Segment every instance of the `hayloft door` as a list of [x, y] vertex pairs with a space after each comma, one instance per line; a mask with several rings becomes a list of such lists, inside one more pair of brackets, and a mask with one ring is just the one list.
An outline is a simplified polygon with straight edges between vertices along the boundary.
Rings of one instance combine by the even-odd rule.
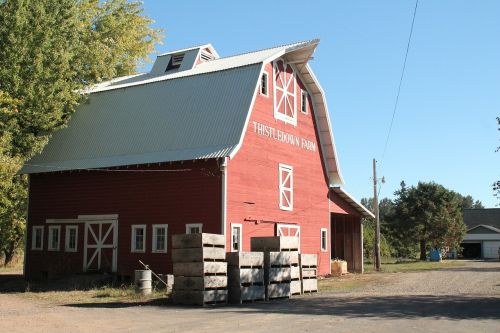
[[85, 222], [84, 244], [84, 250], [83, 271], [94, 271], [117, 272], [117, 220], [107, 220], [105, 221], [89, 221]]

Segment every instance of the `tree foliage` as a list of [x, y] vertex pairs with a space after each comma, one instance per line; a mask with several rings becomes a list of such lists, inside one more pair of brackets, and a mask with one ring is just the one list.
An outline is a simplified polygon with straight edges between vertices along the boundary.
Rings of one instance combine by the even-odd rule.
[[0, 2], [0, 103], [1, 107], [0, 142], [0, 196], [0, 246], [7, 259], [7, 252], [16, 247], [22, 240], [26, 202], [26, 178], [16, 175], [22, 163], [43, 148], [53, 132], [66, 125], [71, 115], [84, 96], [80, 94], [86, 86], [118, 76], [133, 74], [137, 65], [148, 61], [148, 56], [162, 37], [160, 31], [149, 27], [153, 21], [143, 15], [141, 3], [136, 1], [114, 0], [103, 2], [96, 0], [8, 0]]

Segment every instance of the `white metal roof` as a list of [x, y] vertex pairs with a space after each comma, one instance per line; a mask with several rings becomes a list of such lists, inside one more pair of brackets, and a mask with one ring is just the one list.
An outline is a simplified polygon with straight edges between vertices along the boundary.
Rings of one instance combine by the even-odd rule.
[[[331, 185], [342, 183], [328, 111], [323, 91], [311, 69], [307, 64], [319, 41], [310, 40], [213, 60], [201, 63], [190, 69], [153, 77], [147, 73], [119, 78], [96, 85], [85, 92], [89, 94], [87, 102], [80, 105], [67, 126], [54, 134], [42, 152], [26, 163], [21, 173], [34, 173], [108, 167], [124, 165], [234, 156], [241, 145], [251, 109], [252, 99], [257, 88], [262, 69], [264, 64], [283, 56], [295, 63], [304, 82], [311, 92], [316, 111], [316, 119], [319, 129], [321, 147]], [[199, 47], [212, 46], [208, 44]]]
[[370, 218], [375, 218], [375, 215], [363, 205], [360, 203], [353, 197], [341, 187], [332, 187], [331, 189], [343, 199], [349, 203], [350, 203], [352, 207], [356, 209], [363, 217]]

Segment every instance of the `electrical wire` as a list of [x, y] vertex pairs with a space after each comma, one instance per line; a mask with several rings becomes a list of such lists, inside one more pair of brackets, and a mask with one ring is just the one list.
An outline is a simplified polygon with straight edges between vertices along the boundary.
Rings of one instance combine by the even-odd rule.
[[405, 72], [408, 55], [410, 47], [417, 10], [419, 0], [416, 0], [413, 15], [409, 36], [406, 49], [403, 65], [400, 78], [395, 102], [394, 106], [391, 120], [384, 147], [381, 160], [380, 158], [380, 165], [384, 158], [386, 153], [389, 141], [392, 130], [395, 117], [397, 110], [401, 89], [404, 76]]

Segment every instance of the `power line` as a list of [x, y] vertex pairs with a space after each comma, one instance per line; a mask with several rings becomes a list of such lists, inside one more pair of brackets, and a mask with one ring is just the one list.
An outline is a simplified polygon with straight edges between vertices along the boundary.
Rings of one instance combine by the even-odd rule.
[[382, 157], [380, 160], [380, 165], [386, 154], [386, 152], [395, 117], [399, 100], [401, 89], [405, 71], [407, 60], [408, 55], [412, 37], [415, 19], [419, 0], [416, 0], [413, 15], [411, 27], [407, 44], [403, 65], [400, 78], [395, 102], [391, 120], [388, 133], [386, 139], [383, 151]]

